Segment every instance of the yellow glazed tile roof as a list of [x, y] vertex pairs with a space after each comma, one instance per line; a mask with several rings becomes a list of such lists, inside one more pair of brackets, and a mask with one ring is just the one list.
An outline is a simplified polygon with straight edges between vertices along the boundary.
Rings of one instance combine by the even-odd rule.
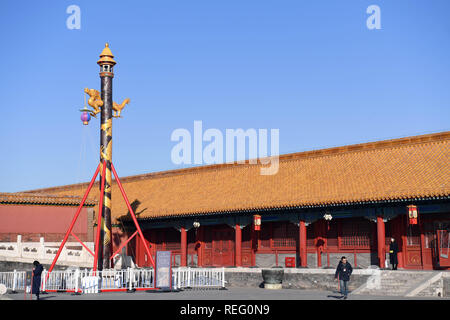
[[[135, 210], [139, 218], [148, 218], [275, 208], [347, 204], [362, 202], [450, 196], [450, 131], [433, 134], [296, 153], [281, 155], [278, 174], [272, 175], [260, 175], [260, 165], [240, 164], [223, 164], [175, 170], [120, 178], [131, 203], [136, 200], [140, 203]], [[112, 200], [112, 212], [113, 220], [126, 215], [128, 211], [115, 181], [113, 181]], [[43, 192], [63, 195], [82, 196], [87, 184], [80, 184], [37, 190], [28, 192]], [[97, 199], [99, 193], [98, 182], [90, 193], [90, 199]]]

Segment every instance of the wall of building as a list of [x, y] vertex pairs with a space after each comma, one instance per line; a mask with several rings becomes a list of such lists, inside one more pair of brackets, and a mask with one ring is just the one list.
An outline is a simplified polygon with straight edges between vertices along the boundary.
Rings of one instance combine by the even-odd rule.
[[[0, 242], [15, 242], [18, 234], [22, 235], [22, 241], [33, 242], [39, 242], [40, 237], [44, 237], [45, 241], [52, 242], [62, 240], [76, 212], [77, 207], [61, 206], [22, 205], [21, 205], [0, 205]], [[83, 208], [74, 226], [73, 231], [82, 241], [92, 241], [93, 230], [92, 227], [92, 208]], [[69, 241], [77, 241], [74, 237], [70, 236]]]
[[[408, 269], [437, 269], [435, 248], [437, 223], [447, 229], [450, 224], [450, 214], [445, 203], [438, 204], [419, 205], [420, 219], [421, 223], [412, 232], [407, 228], [406, 206], [371, 208], [358, 208], [353, 211], [349, 209], [334, 214], [332, 221], [328, 223], [322, 218], [314, 220], [306, 224], [306, 242], [307, 264], [309, 268], [328, 267], [335, 268], [340, 258], [345, 255], [350, 263], [357, 268], [367, 268], [374, 265], [390, 268], [389, 253], [390, 238], [394, 237], [398, 244], [398, 267]], [[295, 257], [296, 267], [300, 266], [299, 249], [299, 220], [308, 218], [308, 216], [291, 216], [286, 212], [277, 216], [274, 212], [263, 218], [260, 231], [254, 231], [252, 223], [245, 222], [248, 216], [222, 217], [198, 219], [200, 223], [197, 238], [193, 236], [193, 227], [188, 232], [187, 265], [191, 264], [191, 258], [197, 256], [198, 265], [207, 267], [212, 266], [238, 266], [237, 261], [236, 225], [241, 225], [241, 267], [263, 267], [284, 266], [286, 257]], [[159, 250], [171, 250], [176, 257], [173, 265], [180, 264], [181, 246], [179, 225], [192, 226], [192, 218], [147, 223], [145, 230], [146, 238], [152, 246], [152, 252]], [[199, 247], [197, 251], [193, 246], [197, 239]], [[383, 239], [378, 239], [379, 234], [384, 234]]]

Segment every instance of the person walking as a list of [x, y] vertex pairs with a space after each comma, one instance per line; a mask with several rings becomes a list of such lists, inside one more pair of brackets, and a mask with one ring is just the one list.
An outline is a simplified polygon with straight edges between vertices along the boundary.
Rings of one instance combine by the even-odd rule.
[[33, 263], [34, 267], [32, 275], [32, 288], [31, 293], [36, 295], [37, 299], [38, 301], [39, 299], [40, 288], [41, 280], [41, 275], [43, 270], [43, 266], [37, 261], [34, 261]]
[[397, 257], [398, 251], [398, 245], [394, 238], [391, 238], [391, 240], [389, 248], [389, 254], [390, 262], [392, 265], [392, 270], [397, 270], [398, 262], [398, 255]]
[[350, 279], [350, 276], [353, 270], [351, 265], [350, 264], [347, 260], [345, 256], [343, 256], [340, 261], [337, 267], [335, 274], [335, 280], [336, 278], [339, 282], [340, 288], [340, 293], [343, 295], [339, 298], [342, 298], [347, 299], [348, 291], [348, 283]]

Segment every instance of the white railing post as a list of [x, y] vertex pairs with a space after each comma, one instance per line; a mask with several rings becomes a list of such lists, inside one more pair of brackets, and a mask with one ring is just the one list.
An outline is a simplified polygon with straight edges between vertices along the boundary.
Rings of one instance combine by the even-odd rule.
[[45, 268], [42, 273], [42, 278], [41, 276], [42, 282], [42, 291], [45, 292], [46, 290], [46, 276], [48, 271]]
[[187, 270], [187, 274], [188, 280], [187, 278], [188, 282], [187, 280], [188, 285], [186, 286], [191, 287], [191, 270], [189, 266]]
[[15, 292], [16, 290], [17, 277], [17, 273], [15, 269], [14, 271], [13, 278], [13, 284], [12, 291]]
[[21, 235], [17, 235], [17, 255], [15, 255], [19, 258], [23, 257], [22, 256], [22, 237]]
[[75, 282], [75, 293], [78, 293], [79, 283], [80, 270], [78, 269], [76, 269], [75, 272], [75, 278], [74, 276], [75, 280], [74, 278]]
[[177, 270], [173, 270], [172, 268], [172, 286], [175, 291], [177, 288]]
[[40, 237], [40, 245], [38, 251], [38, 255], [39, 259], [43, 259], [45, 254], [45, 242], [44, 237]]
[[225, 285], [225, 270], [223, 266], [222, 268], [222, 286], [224, 289]]
[[132, 289], [132, 270], [129, 266], [127, 272], [128, 272], [129, 288], [130, 292]]

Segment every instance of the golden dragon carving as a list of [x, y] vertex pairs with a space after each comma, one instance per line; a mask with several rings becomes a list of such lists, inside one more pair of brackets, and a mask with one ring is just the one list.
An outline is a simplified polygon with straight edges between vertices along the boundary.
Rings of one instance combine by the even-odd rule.
[[94, 89], [85, 88], [84, 91], [84, 92], [90, 96], [89, 100], [88, 101], [89, 106], [91, 106], [94, 110], [90, 112], [91, 116], [92, 116], [96, 117], [96, 113], [97, 115], [100, 111], [100, 109], [103, 105], [103, 101], [101, 99], [99, 91], [98, 91]]
[[126, 105], [130, 103], [130, 99], [128, 98], [126, 98], [120, 105], [115, 102], [113, 102], [113, 107], [112, 107], [115, 112], [115, 114], [113, 111], [113, 117], [121, 117], [121, 115], [120, 115], [122, 110], [125, 106]]
[[[97, 117], [95, 116], [102, 110], [99, 108], [103, 107], [103, 102], [101, 98], [100, 92], [94, 89], [84, 88], [84, 92], [89, 95], [88, 103], [94, 110], [90, 111], [91, 116]], [[121, 117], [121, 112], [126, 105], [130, 103], [130, 99], [126, 97], [121, 104], [114, 102], [112, 107], [113, 111], [113, 117]]]

